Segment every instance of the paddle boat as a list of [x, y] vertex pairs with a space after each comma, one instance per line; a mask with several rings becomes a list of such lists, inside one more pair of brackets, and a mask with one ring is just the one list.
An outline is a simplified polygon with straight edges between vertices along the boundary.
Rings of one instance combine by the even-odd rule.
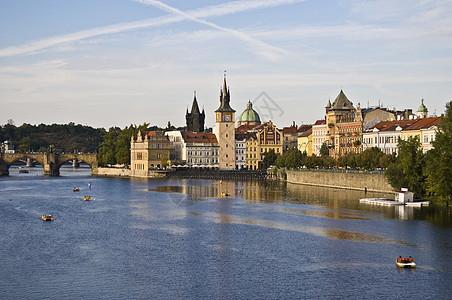
[[226, 192], [225, 192], [221, 193], [222, 198], [223, 197], [227, 197], [231, 195], [230, 194]]
[[43, 214], [42, 216], [42, 220], [45, 221], [52, 221], [54, 220], [52, 215], [48, 214]]
[[90, 196], [84, 196], [84, 200], [87, 201], [91, 201], [92, 200]]
[[416, 266], [416, 264], [414, 262], [412, 257], [411, 256], [408, 258], [403, 258], [400, 256], [396, 261], [396, 265], [400, 268], [415, 268]]
[[73, 190], [74, 192], [78, 192], [79, 190], [79, 188], [78, 187], [74, 187]]

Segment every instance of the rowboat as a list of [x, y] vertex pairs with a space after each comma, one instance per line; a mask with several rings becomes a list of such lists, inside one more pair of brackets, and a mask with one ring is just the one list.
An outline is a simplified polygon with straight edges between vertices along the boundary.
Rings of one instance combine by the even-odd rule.
[[42, 220], [45, 221], [53, 221], [53, 216], [49, 214], [48, 215], [44, 214], [42, 216]]
[[410, 262], [408, 259], [404, 259], [400, 260], [401, 259], [396, 260], [396, 265], [400, 268], [415, 268], [416, 266], [416, 265], [412, 259], [411, 257]]

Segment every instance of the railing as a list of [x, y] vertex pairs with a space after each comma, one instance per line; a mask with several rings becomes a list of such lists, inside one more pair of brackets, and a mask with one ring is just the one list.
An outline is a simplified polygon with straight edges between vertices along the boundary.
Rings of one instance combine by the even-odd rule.
[[347, 169], [336, 169], [330, 168], [332, 169], [324, 168], [299, 168], [301, 169], [287, 170], [286, 171], [286, 172], [295, 171], [315, 172], [325, 172], [338, 173], [342, 173], [371, 174], [384, 174], [384, 170], [367, 170]]

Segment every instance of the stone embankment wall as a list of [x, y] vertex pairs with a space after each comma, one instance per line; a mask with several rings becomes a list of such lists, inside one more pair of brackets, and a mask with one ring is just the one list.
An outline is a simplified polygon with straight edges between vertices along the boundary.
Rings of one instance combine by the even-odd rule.
[[109, 168], [99, 167], [97, 173], [93, 174], [95, 175], [102, 176], [123, 177], [130, 177], [151, 178], [163, 178], [165, 177], [167, 172], [163, 171], [157, 171], [149, 170], [147, 174], [148, 175], [136, 174], [132, 174], [131, 170], [130, 169], [120, 168]]
[[120, 168], [109, 168], [99, 167], [97, 173], [94, 175], [105, 176], [126, 176], [126, 177], [130, 176], [130, 169]]
[[361, 173], [355, 172], [351, 173], [347, 172], [317, 171], [293, 171], [287, 170], [287, 182], [295, 184], [301, 184], [337, 188], [375, 192], [393, 192], [394, 190], [388, 182], [383, 173]]

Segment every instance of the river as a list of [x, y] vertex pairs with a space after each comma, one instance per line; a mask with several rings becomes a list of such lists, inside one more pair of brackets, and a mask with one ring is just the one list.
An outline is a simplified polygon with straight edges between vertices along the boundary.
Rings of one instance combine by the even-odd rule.
[[[64, 167], [59, 177], [43, 177], [35, 167], [27, 175], [10, 168], [10, 176], [0, 178], [1, 255], [3, 270], [0, 275], [0, 299], [37, 299], [41, 298], [76, 299], [322, 299], [326, 298], [381, 299], [413, 298], [418, 299], [449, 299], [452, 292], [452, 216], [446, 209], [378, 207], [359, 203], [362, 192], [273, 183], [198, 180], [150, 180], [92, 177], [89, 169]], [[394, 260], [399, 256], [414, 256], [417, 269], [398, 269]], [[42, 213], [52, 213], [54, 222], [42, 222]], [[94, 201], [82, 201], [85, 195], [91, 196]], [[230, 197], [221, 197], [222, 192], [230, 193]], [[80, 192], [73, 192], [73, 187], [80, 187]]]

